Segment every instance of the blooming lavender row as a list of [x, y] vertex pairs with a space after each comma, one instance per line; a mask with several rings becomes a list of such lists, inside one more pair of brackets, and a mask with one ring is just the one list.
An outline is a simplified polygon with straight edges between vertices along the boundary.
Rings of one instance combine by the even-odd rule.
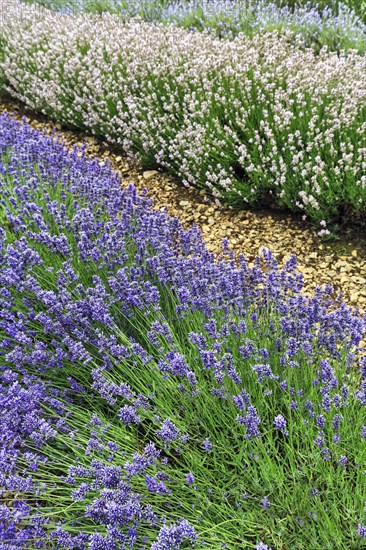
[[323, 548], [333, 539], [339, 548], [360, 546], [366, 533], [364, 505], [366, 498], [366, 360], [358, 350], [366, 322], [343, 304], [329, 300], [331, 289], [317, 289], [313, 298], [301, 294], [302, 276], [295, 271], [296, 261], [292, 256], [281, 272], [269, 251], [250, 270], [242, 256], [236, 264], [224, 240], [221, 260], [208, 252], [196, 227], [184, 232], [177, 219], [151, 209], [152, 204], [131, 186], [124, 190], [109, 166], [86, 160], [82, 150], [65, 151], [63, 144], [3, 115], [0, 119], [0, 408], [1, 471], [0, 542], [3, 548], [49, 548], [107, 550], [127, 548], [162, 550], [192, 547], [269, 549], [283, 545], [293, 548]]
[[92, 0], [75, 0], [55, 2], [54, 0], [38, 0], [38, 3], [51, 9], [71, 14], [82, 12], [108, 12], [115, 13], [126, 19], [140, 15], [145, 21], [177, 24], [185, 28], [202, 30], [206, 29], [220, 37], [232, 38], [241, 33], [252, 36], [253, 34], [276, 30], [283, 31], [289, 30], [302, 37], [306, 45], [317, 48], [326, 45], [331, 49], [357, 49], [361, 54], [366, 49], [366, 26], [350, 7], [340, 2], [336, 14], [330, 5], [322, 9], [310, 2], [292, 7], [265, 0], [250, 1], [246, 0], [191, 0], [184, 2], [161, 2], [154, 0], [135, 1], [117, 0], [98, 1]]
[[64, 122], [104, 137], [140, 158], [146, 166], [165, 168], [180, 176], [185, 185], [203, 187], [219, 201], [238, 206], [269, 201], [303, 213], [324, 226], [340, 216], [345, 206], [364, 213], [366, 202], [366, 110], [366, 57], [352, 53], [346, 57], [322, 51], [317, 57], [312, 50], [303, 50], [276, 34], [224, 41], [169, 26], [153, 25], [134, 19], [124, 25], [116, 16], [68, 16], [26, 6], [14, 1], [13, 10], [8, 10], [2, 30], [4, 60], [0, 68], [8, 82], [5, 89], [32, 107]]
[[291, 8], [287, 5], [281, 5], [265, 0], [250, 1], [236, 0], [232, 3], [225, 0], [192, 0], [186, 3], [177, 2], [170, 4], [158, 16], [149, 17], [154, 21], [162, 20], [166, 22], [177, 23], [187, 28], [207, 28], [216, 35], [222, 37], [232, 38], [241, 33], [251, 36], [255, 33], [262, 33], [276, 30], [284, 32], [289, 31], [301, 36], [306, 46], [312, 46], [316, 48], [327, 45], [331, 49], [339, 50], [346, 49], [355, 49], [362, 53], [366, 48], [366, 26], [354, 12], [353, 10], [343, 3], [339, 3], [338, 13], [334, 14], [330, 6], [320, 10], [318, 6], [308, 2]]

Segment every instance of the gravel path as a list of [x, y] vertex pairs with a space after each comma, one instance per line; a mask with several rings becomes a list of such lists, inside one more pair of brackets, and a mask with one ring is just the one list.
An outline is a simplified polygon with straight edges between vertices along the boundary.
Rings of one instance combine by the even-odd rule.
[[226, 208], [217, 206], [207, 199], [203, 191], [190, 190], [183, 187], [177, 178], [155, 171], [145, 171], [137, 163], [128, 161], [122, 153], [102, 142], [84, 134], [63, 129], [59, 124], [52, 123], [43, 116], [33, 112], [14, 100], [3, 97], [0, 100], [0, 113], [7, 111], [16, 119], [25, 116], [30, 125], [39, 129], [45, 129], [50, 133], [55, 125], [67, 145], [80, 145], [88, 141], [87, 155], [100, 158], [102, 163], [107, 157], [118, 172], [123, 176], [123, 186], [132, 183], [139, 189], [147, 188], [148, 194], [154, 201], [154, 207], [160, 210], [167, 207], [169, 214], [178, 216], [184, 227], [188, 228], [194, 223], [199, 226], [210, 251], [220, 254], [222, 238], [227, 237], [231, 247], [236, 253], [243, 252], [250, 265], [263, 247], [271, 249], [280, 265], [294, 252], [297, 257], [300, 271], [304, 274], [305, 290], [311, 293], [315, 285], [332, 284], [336, 294], [343, 291], [345, 301], [354, 307], [359, 307], [361, 314], [366, 308], [366, 231], [345, 230], [339, 241], [334, 244], [324, 243], [317, 237], [313, 228], [292, 216], [270, 211], [251, 212], [245, 211], [237, 213]]

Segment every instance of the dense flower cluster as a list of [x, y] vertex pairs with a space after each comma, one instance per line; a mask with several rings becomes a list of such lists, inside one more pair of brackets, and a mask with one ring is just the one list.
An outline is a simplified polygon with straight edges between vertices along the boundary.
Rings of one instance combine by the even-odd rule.
[[204, 187], [218, 200], [239, 206], [270, 201], [300, 211], [322, 225], [321, 233], [327, 233], [327, 223], [338, 218], [346, 206], [364, 213], [366, 206], [366, 121], [365, 114], [366, 80], [366, 57], [352, 52], [339, 56], [324, 49], [317, 56], [312, 49], [303, 49], [286, 34], [280, 36], [276, 33], [224, 41], [199, 33], [193, 33], [168, 25], [155, 25], [136, 19], [124, 23], [114, 14], [68, 16], [12, 1], [13, 6], [4, 17], [0, 40], [4, 59], [0, 69], [8, 83], [5, 89], [32, 107], [52, 116], [69, 125], [80, 127], [119, 145], [131, 154], [137, 154], [146, 166], [160, 166], [177, 174], [186, 186]]
[[291, 256], [282, 272], [269, 250], [250, 269], [241, 255], [237, 262], [223, 245], [223, 257], [217, 259], [207, 251], [197, 227], [184, 232], [178, 221], [157, 210], [131, 186], [122, 191], [120, 179], [109, 166], [86, 160], [81, 149], [66, 153], [63, 144], [3, 116], [0, 120], [0, 408], [1, 476], [0, 541], [3, 548], [49, 548], [111, 550], [126, 548], [164, 550], [190, 547], [229, 548], [274, 548], [280, 543], [292, 548], [299, 539], [306, 548], [322, 548], [332, 538], [342, 547], [357, 547], [364, 536], [365, 460], [364, 414], [366, 379], [366, 360], [357, 349], [365, 330], [365, 321], [341, 303], [330, 301], [331, 289], [316, 289], [313, 298], [301, 294], [302, 279]]

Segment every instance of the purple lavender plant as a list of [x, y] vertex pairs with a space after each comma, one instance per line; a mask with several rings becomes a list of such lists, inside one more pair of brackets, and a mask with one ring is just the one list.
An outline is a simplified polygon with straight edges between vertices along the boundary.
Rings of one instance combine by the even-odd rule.
[[[87, 159], [76, 150], [66, 154], [62, 144], [2, 115], [0, 122], [1, 199], [0, 260], [0, 391], [1, 491], [6, 496], [0, 511], [0, 542], [4, 547], [117, 548], [125, 547], [167, 549], [201, 544], [200, 532], [208, 534], [207, 545], [217, 545], [216, 529], [222, 540], [218, 544], [241, 544], [243, 521], [256, 522], [261, 532], [268, 532], [265, 522], [278, 516], [307, 545], [312, 535], [284, 509], [279, 493], [294, 482], [294, 470], [322, 489], [332, 477], [332, 488], [318, 501], [329, 501], [327, 522], [321, 523], [320, 537], [330, 537], [329, 526], [333, 522], [347, 545], [357, 545], [363, 532], [339, 519], [348, 515], [332, 515], [331, 510], [351, 506], [360, 473], [365, 471], [364, 402], [364, 360], [357, 371], [357, 351], [366, 323], [343, 305], [336, 309], [329, 297], [332, 289], [317, 289], [312, 297], [303, 296], [293, 257], [281, 271], [269, 250], [250, 270], [244, 259], [218, 259], [208, 252], [196, 227], [184, 232], [178, 221], [152, 209], [151, 203], [131, 186], [121, 190], [121, 182], [109, 167]], [[308, 483], [302, 480], [293, 493], [305, 496], [285, 502], [298, 518], [307, 516], [300, 503], [308, 498]], [[357, 518], [359, 494], [354, 500], [353, 518]], [[238, 494], [249, 496], [238, 506]], [[255, 545], [258, 539], [253, 535], [248, 543]]]

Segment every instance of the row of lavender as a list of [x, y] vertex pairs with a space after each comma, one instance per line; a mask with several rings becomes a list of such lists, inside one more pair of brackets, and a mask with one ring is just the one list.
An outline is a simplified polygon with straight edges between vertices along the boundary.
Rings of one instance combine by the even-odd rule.
[[337, 220], [345, 210], [352, 209], [364, 215], [366, 208], [366, 57], [353, 52], [342, 56], [322, 50], [319, 55], [303, 48], [277, 33], [225, 41], [171, 26], [150, 24], [134, 19], [126, 23], [111, 14], [72, 16], [52, 13], [46, 9], [24, 5], [12, 0], [11, 8], [5, 13], [0, 40], [2, 56], [0, 80], [5, 82], [4, 89], [30, 106], [65, 123], [91, 132], [121, 146], [124, 150], [139, 157], [146, 167], [162, 167], [178, 175], [185, 185], [203, 187], [219, 201], [240, 207], [271, 202], [299, 212], [324, 227], [320, 233], [327, 233], [326, 224]]
[[[334, 50], [355, 49], [360, 53], [366, 52], [366, 25], [355, 11], [342, 2], [331, 1], [324, 6], [316, 2], [297, 3], [293, 6], [268, 0], [191, 0], [187, 1], [141, 0], [27, 0], [64, 13], [76, 13], [80, 12], [95, 13], [107, 12], [117, 14], [125, 20], [139, 15], [146, 21], [156, 23], [160, 22], [175, 24], [191, 30], [205, 30], [219, 37], [231, 39], [241, 33], [250, 36], [254, 34], [277, 30], [282, 32], [289, 30], [303, 38], [304, 44], [318, 49], [325, 45]], [[352, 1], [352, 8], [356, 7]]]
[[358, 348], [366, 323], [343, 304], [329, 300], [331, 289], [317, 290], [312, 299], [301, 294], [302, 278], [292, 257], [281, 272], [269, 251], [250, 270], [241, 256], [236, 264], [224, 241], [222, 259], [216, 259], [207, 250], [196, 227], [184, 232], [177, 220], [151, 209], [151, 202], [130, 187], [124, 190], [109, 166], [86, 160], [81, 151], [66, 152], [62, 144], [4, 116], [0, 117], [0, 423], [1, 465], [0, 546], [6, 550], [43, 548], [109, 550], [128, 548], [164, 550], [203, 546], [214, 549], [258, 548], [325, 549], [362, 548], [366, 537], [366, 424], [366, 361]]

